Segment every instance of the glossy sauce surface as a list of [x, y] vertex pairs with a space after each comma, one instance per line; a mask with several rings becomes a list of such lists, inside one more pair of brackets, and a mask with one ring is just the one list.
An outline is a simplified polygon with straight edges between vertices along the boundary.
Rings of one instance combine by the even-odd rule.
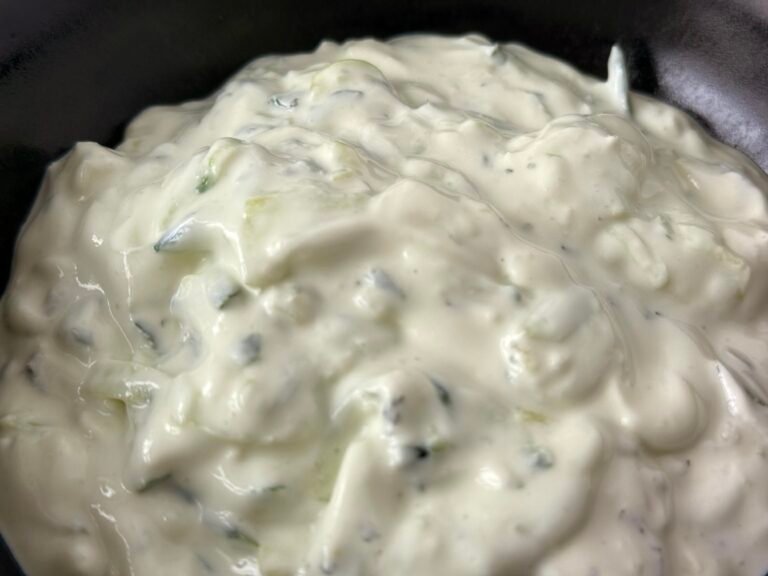
[[0, 325], [0, 527], [30, 576], [285, 575], [597, 576], [650, 575], [762, 575], [768, 568], [768, 364], [766, 176], [743, 157], [710, 139], [681, 112], [629, 91], [620, 52], [612, 53], [607, 83], [583, 76], [569, 66], [516, 45], [496, 45], [483, 38], [411, 36], [387, 42], [323, 43], [314, 54], [259, 58], [207, 100], [146, 110], [132, 124], [117, 151], [84, 142], [52, 167], [20, 243]]

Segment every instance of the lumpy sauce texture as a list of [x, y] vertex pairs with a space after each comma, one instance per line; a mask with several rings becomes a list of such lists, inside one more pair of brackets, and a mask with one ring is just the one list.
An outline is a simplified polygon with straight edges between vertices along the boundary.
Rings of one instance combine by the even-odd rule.
[[607, 83], [515, 44], [496, 45], [481, 37], [409, 36], [386, 42], [323, 43], [313, 54], [260, 57], [205, 100], [148, 109], [132, 122], [117, 150], [83, 142], [51, 167], [19, 245], [0, 323], [0, 527], [29, 576], [323, 576], [649, 576], [728, 575], [761, 576], [768, 568], [768, 224], [766, 176], [745, 158], [710, 139], [680, 111], [628, 91], [620, 52], [612, 53]]

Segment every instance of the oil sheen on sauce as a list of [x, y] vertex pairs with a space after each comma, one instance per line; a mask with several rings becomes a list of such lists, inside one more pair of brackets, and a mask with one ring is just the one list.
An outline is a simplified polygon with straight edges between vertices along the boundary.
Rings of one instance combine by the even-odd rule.
[[116, 151], [84, 142], [51, 167], [18, 247], [0, 324], [0, 529], [30, 576], [404, 576], [762, 576], [768, 568], [768, 247], [767, 176], [742, 156], [712, 140], [685, 115], [666, 105], [629, 92], [620, 52], [612, 53], [607, 83], [517, 45], [496, 45], [481, 37], [408, 36], [387, 42], [322, 43], [315, 53], [258, 58], [206, 100], [148, 109], [132, 122]]

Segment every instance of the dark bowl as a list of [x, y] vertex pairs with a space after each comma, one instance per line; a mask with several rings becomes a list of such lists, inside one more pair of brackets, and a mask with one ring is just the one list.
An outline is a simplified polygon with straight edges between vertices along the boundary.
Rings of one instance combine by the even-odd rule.
[[[764, 169], [768, 169], [768, 1], [756, 0], [275, 0], [27, 0], [0, 3], [0, 289], [7, 283], [15, 238], [35, 195], [47, 164], [79, 140], [93, 140], [109, 145], [116, 143], [126, 122], [145, 106], [194, 98], [208, 93], [246, 61], [264, 53], [312, 50], [322, 38], [343, 39], [370, 35], [382, 37], [414, 31], [436, 31], [446, 33], [481, 32], [497, 40], [518, 40], [567, 60], [592, 74], [603, 75], [610, 46], [617, 41], [623, 45], [630, 61], [632, 86], [687, 109], [719, 137], [750, 155]], [[0, 539], [0, 575], [22, 575]]]

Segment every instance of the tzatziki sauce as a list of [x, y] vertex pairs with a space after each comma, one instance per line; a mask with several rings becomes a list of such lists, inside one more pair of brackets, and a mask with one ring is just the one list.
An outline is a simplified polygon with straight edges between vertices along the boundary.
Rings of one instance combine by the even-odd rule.
[[11, 279], [0, 309], [0, 531], [29, 576], [764, 576], [768, 563], [768, 177], [744, 156], [716, 142], [680, 110], [630, 91], [622, 54], [614, 48], [606, 82], [516, 44], [496, 44], [480, 36], [420, 36], [323, 44], [313, 53], [258, 58], [207, 99], [145, 110], [131, 124], [117, 149], [82, 142], [51, 166], [17, 247]]

